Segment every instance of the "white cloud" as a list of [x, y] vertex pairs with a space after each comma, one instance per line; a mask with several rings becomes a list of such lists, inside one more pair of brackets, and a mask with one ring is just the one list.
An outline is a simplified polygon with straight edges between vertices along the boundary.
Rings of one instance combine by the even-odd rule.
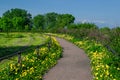
[[102, 24], [106, 23], [106, 21], [100, 20], [90, 20], [84, 19], [79, 22], [83, 23], [87, 22], [94, 23], [98, 23]]
[[89, 22], [89, 21], [85, 19], [86, 20], [82, 20], [81, 23], [84, 23]]
[[102, 24], [107, 23], [105, 21], [99, 20], [95, 20], [91, 22], [97, 23], [101, 23]]
[[103, 20], [96, 20], [84, 19], [78, 19], [74, 22], [79, 23], [79, 22], [84, 23], [88, 23], [86, 22], [93, 23], [97, 23], [102, 24], [106, 24], [107, 22]]
[[103, 20], [95, 19], [78, 19], [77, 18], [76, 23], [86, 23], [84, 22], [88, 23], [86, 22], [93, 23], [94, 23], [100, 27], [109, 26], [107, 27], [112, 27], [119, 26], [120, 24], [116, 24], [116, 22], [111, 21], [107, 20]]

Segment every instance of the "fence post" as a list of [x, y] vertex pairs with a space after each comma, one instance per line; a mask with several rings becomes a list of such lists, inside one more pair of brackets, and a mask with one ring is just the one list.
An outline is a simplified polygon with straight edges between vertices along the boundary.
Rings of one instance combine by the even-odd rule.
[[22, 64], [21, 63], [21, 52], [19, 50], [18, 55], [18, 63]]
[[51, 42], [51, 36], [49, 34], [50, 40], [48, 43], [48, 48], [50, 52]]
[[37, 57], [41, 56], [39, 54], [39, 47], [38, 45], [36, 49]]

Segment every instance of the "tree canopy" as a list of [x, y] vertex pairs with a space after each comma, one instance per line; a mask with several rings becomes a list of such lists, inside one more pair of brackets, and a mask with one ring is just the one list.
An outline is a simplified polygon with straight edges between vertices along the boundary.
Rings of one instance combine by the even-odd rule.
[[19, 31], [34, 30], [32, 29], [39, 30], [51, 30], [59, 28], [64, 28], [66, 26], [71, 25], [69, 24], [74, 23], [75, 17], [73, 15], [69, 14], [59, 14], [54, 12], [50, 12], [42, 15], [43, 14], [39, 14], [35, 16], [34, 15], [33, 19], [31, 14], [27, 12], [27, 10], [16, 8], [15, 9], [11, 9], [6, 11], [7, 12], [4, 12], [2, 17], [0, 19], [0, 32], [1, 30], [6, 31]]
[[[10, 30], [18, 30], [16, 31], [20, 30], [24, 30], [26, 25], [30, 26], [29, 27], [30, 30], [31, 24], [31, 18], [32, 18], [30, 13], [27, 13], [27, 11], [23, 9], [20, 9], [17, 8], [9, 10], [4, 13], [3, 14], [2, 18], [1, 19], [1, 24], [0, 24], [2, 29], [5, 31], [9, 29]], [[10, 26], [10, 28], [7, 27]]]
[[44, 25], [45, 26], [44, 24], [45, 22], [44, 16], [39, 14], [33, 18], [34, 27], [37, 29], [45, 29]]
[[[0, 31], [22, 31], [37, 30], [54, 30], [52, 31], [56, 30], [68, 28], [69, 29], [98, 29], [98, 26], [93, 23], [74, 23], [75, 19], [75, 17], [71, 14], [61, 14], [53, 12], [51, 12], [44, 14], [39, 14], [35, 15], [32, 19], [32, 15], [31, 14], [27, 12], [27, 10], [16, 8], [8, 10], [7, 11], [3, 13], [2, 17], [0, 17]], [[102, 29], [103, 28], [99, 29], [104, 32], [104, 31], [108, 31], [109, 33], [109, 28], [104, 28]]]

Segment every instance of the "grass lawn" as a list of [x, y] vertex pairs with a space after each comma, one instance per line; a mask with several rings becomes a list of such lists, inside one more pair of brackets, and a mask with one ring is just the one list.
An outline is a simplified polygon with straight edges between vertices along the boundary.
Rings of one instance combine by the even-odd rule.
[[[20, 50], [25, 46], [30, 46], [28, 47], [33, 46], [39, 45], [45, 42], [46, 41], [45, 37], [41, 34], [37, 33], [20, 33], [16, 32], [18, 33], [9, 33], [9, 37], [6, 33], [0, 33], [0, 57], [1, 57], [14, 53], [19, 50]], [[5, 67], [8, 66], [8, 63], [13, 63], [17, 62], [17, 56], [15, 56], [9, 59], [7, 59], [0, 61], [0, 66], [1, 64], [0, 69], [0, 70]], [[26, 53], [30, 52], [28, 51], [29, 52], [24, 52]], [[21, 55], [24, 56], [26, 55]]]
[[10, 54], [11, 54], [21, 49], [25, 46], [35, 46], [40, 44], [44, 42], [45, 40], [45, 39], [41, 34], [37, 33], [10, 33], [9, 36], [5, 33], [0, 33], [0, 57]]

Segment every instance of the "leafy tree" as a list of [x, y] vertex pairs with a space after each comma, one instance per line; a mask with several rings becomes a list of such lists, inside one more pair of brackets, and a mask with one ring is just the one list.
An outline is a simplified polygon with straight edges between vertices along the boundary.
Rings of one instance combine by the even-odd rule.
[[104, 34], [109, 35], [111, 30], [109, 27], [102, 27], [104, 28], [100, 28], [100, 31]]
[[11, 19], [15, 17], [19, 17], [26, 18], [28, 14], [26, 10], [22, 9], [14, 8], [16, 9], [13, 9], [9, 10], [4, 13], [3, 12], [3, 16]]
[[59, 26], [60, 27], [64, 27], [70, 25], [72, 23], [74, 23], [75, 17], [70, 14], [62, 14], [58, 16], [58, 19], [57, 23]]
[[[21, 29], [23, 29], [21, 30], [25, 29], [25, 26], [28, 25], [29, 25], [30, 28], [31, 26], [31, 18], [32, 18], [30, 13], [27, 13], [27, 11], [23, 9], [19, 9], [17, 8], [9, 10], [4, 13], [3, 12], [3, 17], [8, 18], [11, 20], [13, 21], [11, 21], [14, 26], [13, 26], [16, 30]], [[15, 21], [14, 22], [14, 20], [15, 20]], [[20, 23], [21, 23], [21, 24], [20, 25]], [[21, 28], [18, 28], [19, 27]]]
[[1, 21], [2, 21], [0, 16], [0, 33], [2, 30]]
[[97, 29], [98, 27], [93, 23], [82, 23], [78, 25], [79, 28], [92, 29]]
[[12, 19], [13, 29], [17, 30], [17, 31], [25, 29], [24, 28], [24, 24], [25, 20], [20, 17], [15, 17]]
[[54, 12], [49, 13], [45, 14], [45, 20], [46, 24], [45, 24], [48, 29], [55, 27], [57, 20], [58, 14]]
[[93, 23], [81, 23], [75, 24], [76, 23], [69, 25], [68, 28], [73, 29], [98, 29], [98, 27]]
[[33, 18], [33, 22], [36, 29], [45, 29], [44, 22], [45, 24], [45, 21], [44, 16], [39, 14], [40, 15], [38, 15]]
[[12, 25], [12, 23], [10, 19], [5, 17], [3, 17], [0, 22], [1, 23], [1, 27], [3, 30], [4, 31], [8, 32], [7, 33], [7, 35], [9, 31], [10, 32]]

